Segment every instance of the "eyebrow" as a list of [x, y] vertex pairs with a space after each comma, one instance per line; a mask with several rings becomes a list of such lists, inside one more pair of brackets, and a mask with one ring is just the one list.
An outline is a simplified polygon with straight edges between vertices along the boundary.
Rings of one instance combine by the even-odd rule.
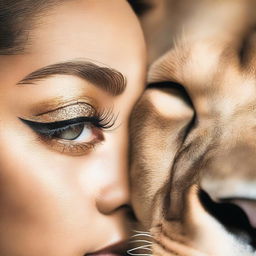
[[93, 63], [86, 61], [67, 61], [69, 62], [56, 63], [39, 69], [29, 74], [24, 78], [17, 83], [17, 85], [33, 84], [39, 80], [42, 80], [51, 76], [58, 75], [69, 75], [78, 77], [90, 82], [97, 87], [105, 91], [113, 96], [117, 96], [123, 93], [126, 87], [127, 82], [125, 77], [118, 71], [114, 69], [106, 67], [99, 66]]

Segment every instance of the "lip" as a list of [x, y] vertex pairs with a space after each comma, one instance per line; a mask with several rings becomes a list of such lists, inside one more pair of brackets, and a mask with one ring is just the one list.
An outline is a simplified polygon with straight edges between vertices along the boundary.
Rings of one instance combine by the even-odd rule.
[[234, 204], [241, 208], [247, 216], [248, 219], [251, 225], [255, 230], [256, 226], [256, 202], [255, 198], [254, 200], [246, 198], [231, 198], [222, 200], [223, 201], [229, 202]]
[[86, 254], [83, 256], [120, 256], [127, 255], [128, 245], [128, 240], [124, 240], [103, 248], [97, 251]]
[[204, 190], [200, 190], [200, 200], [202, 204], [210, 215], [211, 215], [221, 224], [232, 234], [237, 237], [242, 238], [243, 242], [250, 245], [255, 249], [256, 247], [256, 229], [254, 225], [256, 221], [255, 213], [256, 205], [256, 200], [240, 197], [220, 198], [216, 201], [211, 199], [211, 198]]

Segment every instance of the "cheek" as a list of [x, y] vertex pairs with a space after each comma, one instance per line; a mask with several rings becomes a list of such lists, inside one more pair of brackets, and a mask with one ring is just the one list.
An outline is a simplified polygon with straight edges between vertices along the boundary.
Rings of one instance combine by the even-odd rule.
[[9, 255], [23, 255], [22, 253], [29, 251], [41, 252], [46, 251], [48, 255], [60, 255], [61, 248], [66, 251], [63, 255], [73, 250], [72, 247], [85, 242], [84, 239], [86, 235], [85, 231], [93, 225], [93, 221], [89, 222], [95, 214], [94, 207], [91, 195], [81, 192], [77, 186], [75, 179], [71, 180], [67, 173], [71, 170], [64, 161], [58, 161], [52, 152], [43, 154], [38, 144], [32, 142], [28, 143], [25, 138], [16, 134], [9, 129], [6, 129], [10, 132], [0, 131], [1, 146], [0, 151], [0, 229], [5, 231], [5, 236], [0, 238], [0, 254]]

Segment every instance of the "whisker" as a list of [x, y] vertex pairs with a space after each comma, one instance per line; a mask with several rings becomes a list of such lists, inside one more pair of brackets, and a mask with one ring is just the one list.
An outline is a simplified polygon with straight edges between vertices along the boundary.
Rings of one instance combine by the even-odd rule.
[[136, 252], [136, 250], [142, 250], [152, 252], [152, 249], [148, 248], [145, 246], [141, 246], [134, 248], [127, 251], [127, 254], [132, 255], [145, 255], [145, 254], [149, 255], [149, 253]]
[[140, 253], [134, 253], [128, 252], [126, 253], [132, 256], [152, 256], [152, 254]]
[[[133, 255], [138, 255], [142, 256], [140, 255], [145, 255], [145, 253], [138, 252], [136, 253], [137, 250], [141, 250], [148, 251], [152, 252], [151, 245], [152, 244], [147, 244], [149, 245], [141, 245], [134, 248], [128, 250], [127, 253], [127, 254], [135, 256]], [[148, 253], [147, 255], [149, 255]]]
[[134, 233], [145, 233], [150, 234], [150, 232], [145, 231], [133, 230]]
[[135, 237], [143, 236], [153, 238], [153, 236], [149, 234], [136, 234], [132, 236], [132, 238]]
[[128, 250], [128, 252], [130, 252], [140, 249], [151, 251], [153, 250], [151, 248], [147, 248], [150, 246], [148, 245], [141, 245], [143, 246], [139, 246]]
[[145, 243], [152, 244], [152, 242], [147, 240], [133, 240], [128, 242], [130, 243], [143, 242]]
[[[137, 245], [134, 245], [135, 247], [128, 250], [127, 249], [127, 254], [131, 256], [152, 256], [152, 246], [153, 242], [149, 241], [153, 239], [153, 237], [150, 232], [137, 230], [133, 230], [134, 234], [134, 235], [131, 236], [131, 241], [129, 241], [130, 244], [134, 244], [137, 243]], [[147, 239], [149, 240], [146, 240]]]
[[140, 253], [136, 254], [138, 253], [132, 253], [128, 252], [126, 253], [132, 256], [152, 256], [152, 254], [144, 254]]

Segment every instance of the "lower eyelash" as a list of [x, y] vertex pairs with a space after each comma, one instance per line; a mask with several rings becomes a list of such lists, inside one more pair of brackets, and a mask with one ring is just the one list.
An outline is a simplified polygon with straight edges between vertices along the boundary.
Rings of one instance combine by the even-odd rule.
[[69, 143], [70, 144], [59, 143], [59, 149], [62, 148], [61, 152], [64, 153], [80, 154], [82, 152], [86, 152], [95, 148], [95, 144], [91, 143], [87, 143], [85, 144], [81, 143], [77, 144], [73, 144]]
[[82, 143], [74, 143], [71, 141], [64, 141], [60, 139], [51, 138], [49, 139], [45, 136], [39, 135], [37, 138], [37, 140], [42, 142], [44, 143], [51, 148], [51, 150], [57, 151], [61, 153], [66, 154], [73, 156], [81, 156], [87, 154], [93, 150], [100, 142]]

